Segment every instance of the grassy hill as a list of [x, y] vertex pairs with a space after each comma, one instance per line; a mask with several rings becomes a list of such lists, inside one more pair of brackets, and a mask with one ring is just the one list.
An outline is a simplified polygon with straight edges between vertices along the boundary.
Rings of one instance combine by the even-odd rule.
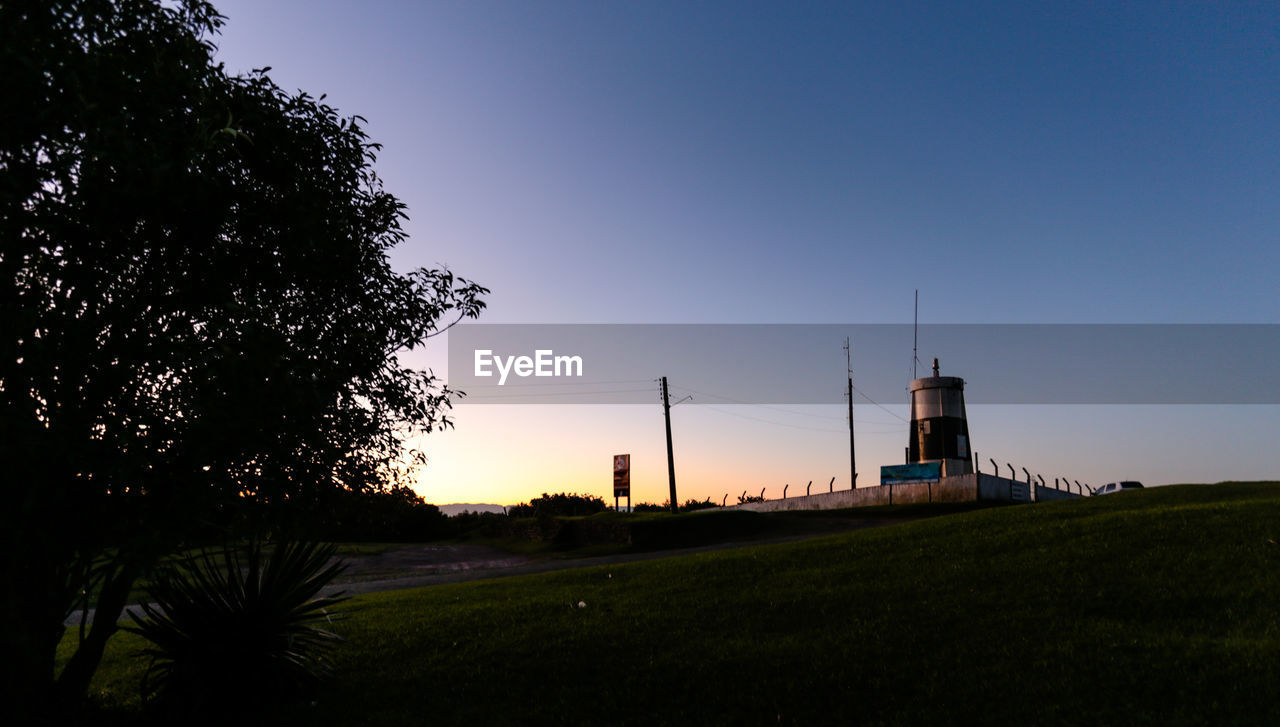
[[[492, 724], [1280, 724], [1280, 483], [1225, 483], [1214, 486], [1175, 486], [1076, 501], [982, 510], [842, 535], [622, 565], [372, 595], [354, 600], [340, 629], [349, 640], [338, 655], [338, 677], [309, 704], [259, 716], [264, 724], [351, 725]], [[128, 711], [142, 666], [126, 655], [138, 642], [118, 637], [97, 686], [102, 702]]]

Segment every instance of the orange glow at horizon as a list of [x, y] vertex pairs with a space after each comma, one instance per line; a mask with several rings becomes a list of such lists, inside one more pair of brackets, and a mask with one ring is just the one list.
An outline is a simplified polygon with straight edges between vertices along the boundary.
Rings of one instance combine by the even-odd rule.
[[[555, 405], [549, 406], [464, 405], [454, 410], [456, 429], [431, 435], [419, 444], [430, 458], [416, 489], [429, 503], [446, 504], [458, 502], [509, 505], [527, 501], [544, 493], [566, 492], [598, 496], [612, 506], [612, 455], [630, 453], [632, 503], [663, 503], [669, 499], [665, 433], [660, 406]], [[788, 496], [803, 494], [807, 481], [814, 480], [813, 492], [825, 491], [832, 476], [837, 489], [849, 488], [848, 435], [837, 420], [823, 430], [789, 428], [780, 434], [777, 427], [687, 405], [672, 410], [678, 501], [709, 499], [734, 505], [743, 492], [758, 496], [764, 487], [769, 498], [781, 497], [784, 485], [789, 485]], [[899, 450], [903, 435], [873, 423], [859, 446], [859, 456], [867, 459], [859, 478], [863, 486], [878, 480], [878, 469], [885, 452]], [[807, 407], [838, 419], [840, 407]]]
[[[665, 502], [668, 498], [665, 434], [660, 405], [461, 405], [454, 410], [457, 429], [429, 435], [418, 444], [429, 458], [414, 489], [432, 504], [473, 503], [512, 505], [549, 493], [564, 492], [598, 496], [612, 507], [612, 455], [631, 453], [632, 504]], [[1206, 406], [1083, 406], [969, 405], [970, 433], [981, 471], [990, 472], [989, 458], [1024, 466], [1050, 480], [1061, 475], [1096, 485], [1131, 478], [1152, 485], [1232, 479], [1275, 479], [1266, 462], [1225, 471], [1218, 460], [1194, 456], [1207, 438], [1230, 438], [1231, 446], [1220, 452], [1238, 462], [1249, 462], [1250, 453], [1269, 447], [1276, 407]], [[741, 494], [779, 498], [788, 484], [788, 496], [802, 495], [810, 479], [813, 493], [826, 492], [831, 476], [836, 490], [849, 488], [848, 433], [839, 406], [787, 407], [805, 415], [787, 419], [782, 408], [687, 406], [672, 409], [678, 501], [707, 499], [734, 505]], [[902, 463], [907, 427], [885, 412], [867, 406], [856, 412], [859, 486], [877, 486], [880, 466]], [[1116, 429], [1148, 433], [1141, 439], [1115, 437]], [[891, 408], [905, 417], [906, 405]]]

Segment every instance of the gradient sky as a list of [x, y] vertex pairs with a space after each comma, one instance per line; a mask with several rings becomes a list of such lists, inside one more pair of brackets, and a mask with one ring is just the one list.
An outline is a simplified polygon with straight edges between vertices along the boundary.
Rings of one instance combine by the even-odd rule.
[[[377, 167], [388, 189], [409, 205], [411, 239], [393, 256], [398, 268], [444, 265], [493, 289], [483, 321], [513, 323], [902, 323], [912, 320], [912, 290], [919, 287], [922, 323], [1280, 323], [1280, 133], [1280, 3], [1097, 3], [315, 2], [224, 1], [219, 57], [233, 72], [271, 65], [273, 79], [367, 118], [370, 135], [384, 145]], [[969, 402], [973, 449], [1043, 474], [1098, 484], [1127, 477], [1158, 483], [1277, 477], [1272, 449], [1280, 406], [989, 406]], [[423, 442], [431, 461], [417, 488], [432, 502], [518, 502], [552, 490], [610, 496], [610, 455], [631, 452], [636, 501], [666, 499], [665, 440], [655, 387], [654, 406], [459, 406], [456, 429]], [[681, 498], [800, 491], [808, 480], [848, 487], [847, 435], [842, 407], [711, 407], [699, 402], [672, 410]], [[899, 463], [906, 433], [906, 391], [882, 409], [857, 400], [859, 481], [877, 482], [879, 465]], [[444, 345], [439, 343], [409, 360], [444, 370]], [[832, 341], [833, 388], [843, 387], [841, 341]], [[921, 343], [921, 358], [941, 357], [947, 374], [980, 379], [982, 372], [946, 371], [946, 354]], [[1275, 360], [1257, 362], [1266, 377]], [[903, 351], [903, 386], [911, 353]]]

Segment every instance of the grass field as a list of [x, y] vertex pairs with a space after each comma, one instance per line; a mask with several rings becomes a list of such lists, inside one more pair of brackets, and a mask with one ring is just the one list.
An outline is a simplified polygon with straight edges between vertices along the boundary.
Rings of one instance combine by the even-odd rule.
[[[766, 545], [644, 562], [363, 596], [350, 602], [335, 678], [308, 703], [255, 716], [261, 724], [353, 725], [632, 724], [1152, 724], [1167, 725], [1280, 724], [1280, 483], [1226, 483], [1214, 486], [1178, 486], [1061, 503], [988, 509], [786, 544]], [[115, 639], [94, 690], [107, 715], [126, 716], [137, 707], [136, 686], [142, 665], [128, 654], [140, 644], [124, 635]]]

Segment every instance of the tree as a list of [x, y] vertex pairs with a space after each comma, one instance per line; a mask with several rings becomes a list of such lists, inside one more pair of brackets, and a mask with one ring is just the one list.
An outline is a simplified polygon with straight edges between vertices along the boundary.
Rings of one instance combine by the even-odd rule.
[[309, 534], [326, 541], [422, 542], [447, 537], [452, 529], [447, 518], [436, 506], [426, 503], [422, 497], [408, 487], [397, 485], [383, 491], [365, 492], [337, 491], [322, 508], [310, 507], [301, 512], [291, 513], [304, 536]]
[[514, 518], [533, 517], [586, 516], [605, 511], [607, 507], [604, 501], [597, 496], [562, 493], [550, 495], [544, 492], [541, 497], [532, 499], [531, 502], [514, 505], [508, 508], [508, 515]]
[[[384, 190], [372, 168], [379, 145], [369, 142], [358, 117], [344, 118], [320, 99], [285, 93], [262, 71], [232, 77], [213, 58], [213, 39], [223, 20], [206, 1], [18, 0], [0, 4], [0, 264], [0, 475], [4, 482], [0, 534], [0, 639], [4, 655], [0, 697], [9, 707], [83, 695], [134, 581], [167, 553], [233, 522], [239, 504], [307, 503], [339, 490], [380, 490], [399, 483], [424, 457], [406, 446], [411, 436], [447, 425], [451, 392], [430, 374], [403, 366], [396, 355], [483, 308], [485, 289], [442, 270], [392, 271], [387, 252], [403, 239], [404, 205]], [[55, 684], [54, 653], [66, 618], [92, 595], [98, 614]]]

